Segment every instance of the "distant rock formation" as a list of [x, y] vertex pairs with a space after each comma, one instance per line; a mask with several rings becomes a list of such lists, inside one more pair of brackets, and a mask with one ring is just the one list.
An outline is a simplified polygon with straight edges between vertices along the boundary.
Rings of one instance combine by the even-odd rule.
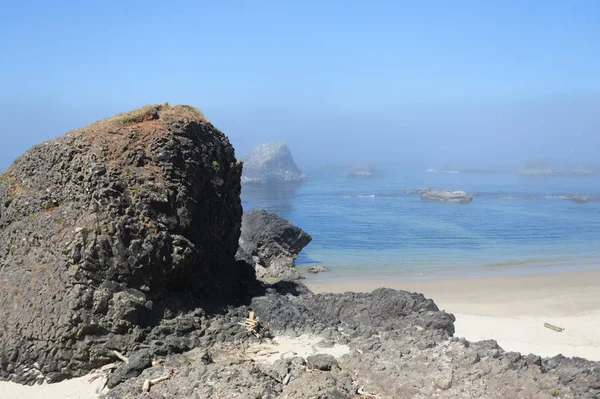
[[427, 192], [434, 190], [430, 188], [421, 188], [419, 189], [405, 189], [404, 192], [405, 195], [420, 195]]
[[264, 210], [253, 210], [243, 213], [240, 241], [236, 259], [245, 261], [254, 266], [257, 278], [264, 281], [281, 280], [296, 280], [302, 278], [300, 274], [294, 267], [294, 261], [302, 249], [311, 242], [312, 237], [301, 229], [285, 219], [273, 213], [269, 213]]
[[573, 168], [552, 168], [546, 161], [528, 161], [524, 167], [516, 170], [516, 174], [520, 176], [531, 177], [552, 177], [585, 176], [593, 176], [598, 174], [598, 171], [592, 169], [580, 164]]
[[250, 152], [244, 159], [242, 183], [276, 184], [280, 183], [299, 182], [306, 181], [306, 176], [296, 165], [290, 150], [285, 142], [280, 141], [262, 144]]
[[151, 333], [151, 328], [174, 314], [164, 302], [172, 290], [201, 298], [237, 296], [240, 285], [234, 258], [237, 249], [241, 222], [240, 182], [241, 170], [227, 137], [206, 120], [200, 111], [188, 106], [156, 105], [143, 108], [100, 121], [34, 147], [18, 158], [0, 177], [0, 378], [22, 383], [51, 382], [78, 375], [113, 361], [113, 350], [129, 352], [139, 347], [147, 337], [154, 336], [156, 341], [146, 343], [157, 353], [169, 353], [190, 341], [170, 341], [162, 336], [167, 329]]
[[422, 200], [435, 201], [453, 203], [470, 203], [473, 199], [473, 195], [468, 193], [464, 191], [442, 190], [433, 189], [429, 188], [423, 188], [419, 189], [407, 189], [403, 191], [407, 195], [412, 195], [416, 194], [420, 196]]
[[357, 169], [346, 173], [346, 177], [351, 178], [372, 178], [376, 176], [372, 170], [362, 169]]
[[579, 203], [586, 203], [592, 201], [600, 201], [600, 197], [594, 197], [586, 195], [558, 195], [553, 197], [560, 199], [567, 200]]
[[350, 168], [345, 174], [346, 177], [351, 178], [372, 178], [380, 176], [382, 173], [380, 169], [375, 166], [371, 165], [367, 165], [363, 166], [355, 166]]

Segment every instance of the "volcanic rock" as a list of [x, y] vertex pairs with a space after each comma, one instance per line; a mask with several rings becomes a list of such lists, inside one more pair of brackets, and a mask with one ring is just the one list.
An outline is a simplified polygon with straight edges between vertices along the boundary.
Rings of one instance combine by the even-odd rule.
[[240, 282], [234, 258], [237, 249], [241, 220], [240, 183], [241, 167], [226, 136], [209, 123], [201, 112], [190, 106], [170, 106], [166, 104], [149, 106], [100, 121], [34, 147], [21, 156], [0, 177], [0, 356], [0, 378], [28, 384], [41, 378], [51, 382], [83, 374], [112, 360], [111, 350], [130, 352], [146, 339], [150, 329], [173, 315], [164, 302], [172, 291], [199, 298], [225, 298], [238, 296]]
[[296, 280], [301, 278], [300, 274], [294, 267], [294, 261], [302, 249], [311, 242], [312, 237], [301, 229], [285, 219], [273, 213], [269, 213], [264, 210], [251, 210], [243, 214], [241, 233], [238, 251], [236, 255], [237, 259], [251, 264], [256, 269], [256, 277], [261, 280], [269, 281], [274, 280]]

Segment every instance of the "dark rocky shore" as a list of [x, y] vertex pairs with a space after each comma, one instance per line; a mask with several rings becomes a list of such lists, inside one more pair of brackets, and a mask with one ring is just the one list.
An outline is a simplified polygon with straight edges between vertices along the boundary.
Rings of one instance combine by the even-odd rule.
[[[381, 288], [369, 294], [314, 294], [299, 282], [285, 281], [269, 284], [256, 279], [256, 265], [271, 259], [286, 259], [276, 266], [293, 268], [293, 258], [311, 237], [274, 217], [272, 223], [297, 241], [267, 235], [243, 234], [245, 255], [236, 257], [242, 219], [240, 200], [241, 167], [227, 138], [191, 106], [151, 106], [101, 121], [30, 149], [0, 176], [0, 295], [0, 378], [26, 384], [58, 381], [104, 367], [110, 398], [550, 398], [597, 398], [600, 394], [600, 363], [559, 356], [549, 359], [501, 350], [494, 341], [470, 342], [454, 337], [454, 316], [439, 310], [433, 301], [419, 294]], [[348, 346], [347, 353], [335, 357], [325, 354], [303, 357], [290, 354], [272, 363], [259, 360], [248, 348], [284, 335], [289, 337], [312, 336], [323, 349], [336, 345]], [[240, 325], [252, 313], [259, 319], [248, 326]]]

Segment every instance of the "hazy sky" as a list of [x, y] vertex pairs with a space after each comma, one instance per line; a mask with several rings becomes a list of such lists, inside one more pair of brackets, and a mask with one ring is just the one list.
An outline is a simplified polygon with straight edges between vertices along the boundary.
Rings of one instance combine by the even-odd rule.
[[13, 158], [32, 145], [92, 121], [148, 103], [186, 103], [199, 107], [215, 125], [229, 136], [240, 156], [264, 140], [286, 139], [300, 164], [319, 162], [396, 160], [432, 166], [448, 162], [459, 166], [520, 163], [528, 158], [543, 158], [565, 162], [595, 162], [600, 145], [600, 1], [321, 1], [24, 1], [3, 2], [0, 17], [0, 136], [0, 169], [9, 165]]

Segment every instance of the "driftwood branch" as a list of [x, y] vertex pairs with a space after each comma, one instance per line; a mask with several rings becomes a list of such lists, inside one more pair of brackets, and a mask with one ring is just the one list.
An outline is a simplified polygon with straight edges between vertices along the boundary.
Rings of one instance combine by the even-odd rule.
[[113, 354], [118, 358], [127, 364], [129, 364], [129, 359], [119, 352], [115, 350], [113, 350]]
[[100, 394], [102, 392], [106, 385], [108, 381], [108, 377], [106, 373], [102, 373], [94, 375], [88, 380], [90, 384], [95, 381], [95, 380], [100, 379], [94, 391], [95, 391], [96, 394]]
[[149, 379], [144, 380], [142, 387], [142, 391], [145, 392], [149, 392], [150, 388], [155, 385], [159, 383], [167, 380], [171, 378], [173, 373], [174, 372], [170, 371], [168, 372], [162, 376], [151, 380]]
[[370, 399], [377, 399], [380, 397], [378, 396], [364, 391], [364, 386], [358, 388], [357, 393], [360, 397]]
[[257, 337], [260, 338], [260, 334], [258, 333], [259, 319], [255, 317], [255, 313], [250, 311], [249, 316], [249, 317], [242, 322], [238, 322], [238, 324], [246, 328], [246, 329]]
[[107, 364], [101, 367], [100, 370], [101, 371], [113, 370], [113, 369], [117, 368], [118, 365], [115, 363], [109, 363], [111, 364]]
[[544, 323], [544, 327], [545, 327], [549, 329], [553, 330], [557, 332], [561, 332], [565, 330], [565, 328], [559, 327], [553, 325], [548, 323]]
[[291, 373], [287, 373], [285, 377], [283, 378], [282, 383], [283, 385], [287, 385], [290, 381], [291, 377]]

